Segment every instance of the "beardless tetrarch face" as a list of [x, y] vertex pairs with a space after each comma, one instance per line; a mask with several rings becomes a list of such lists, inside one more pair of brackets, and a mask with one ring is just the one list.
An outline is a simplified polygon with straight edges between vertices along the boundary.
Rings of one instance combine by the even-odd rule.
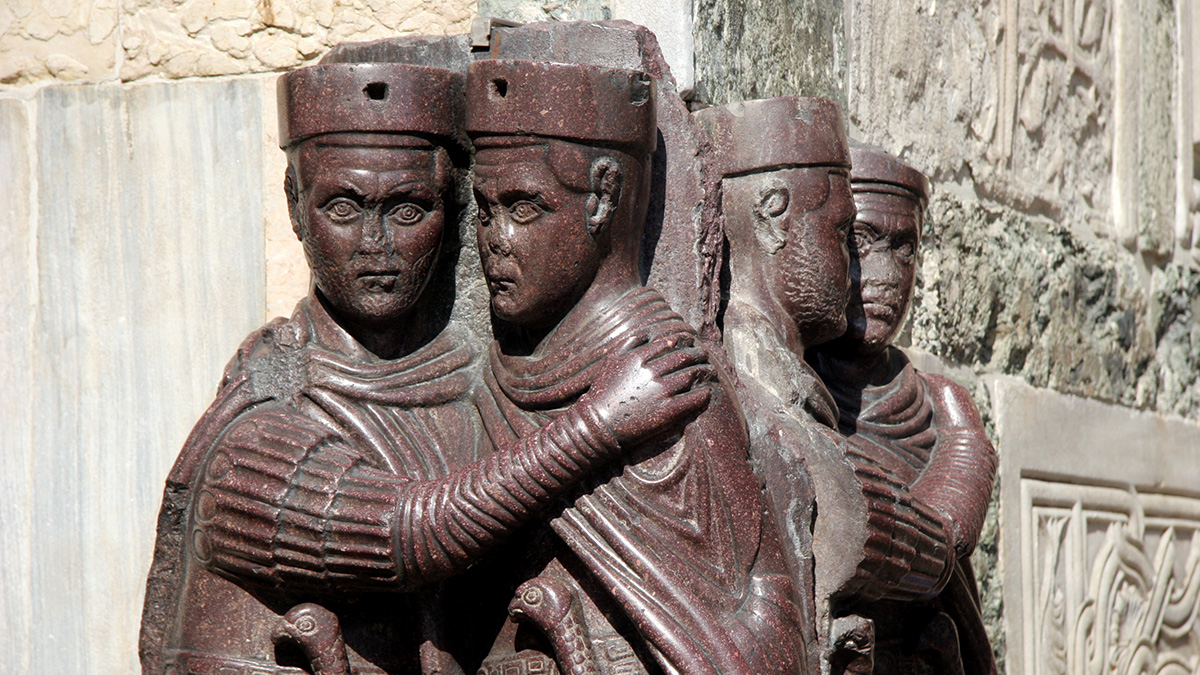
[[304, 141], [289, 154], [296, 182], [292, 224], [302, 242], [317, 289], [336, 312], [356, 322], [375, 326], [401, 317], [413, 307], [428, 282], [443, 240], [446, 212], [445, 200], [452, 170], [445, 150], [417, 138], [376, 134], [333, 134]]
[[[498, 318], [519, 325], [533, 327], [552, 326], [568, 312], [591, 285], [604, 255], [603, 234], [589, 227], [598, 200], [595, 193], [587, 189], [589, 176], [559, 176], [564, 168], [551, 162], [548, 142], [480, 148], [476, 157], [474, 190], [478, 209], [477, 232], [480, 257], [491, 297], [493, 311]], [[584, 156], [569, 164], [588, 167]], [[589, 149], [579, 145], [579, 155], [590, 155]]]

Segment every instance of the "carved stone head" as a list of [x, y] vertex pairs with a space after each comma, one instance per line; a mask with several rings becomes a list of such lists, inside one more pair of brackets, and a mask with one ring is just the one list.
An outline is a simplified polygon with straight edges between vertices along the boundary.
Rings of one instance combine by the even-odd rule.
[[296, 70], [281, 77], [278, 86], [280, 142], [289, 159], [286, 187], [292, 226], [303, 245], [317, 291], [338, 320], [375, 327], [395, 321], [410, 311], [427, 285], [441, 249], [454, 175], [450, 153], [462, 134], [464, 79], [460, 72], [394, 63], [330, 63]]
[[832, 339], [845, 331], [845, 305], [849, 289], [847, 235], [854, 216], [854, 203], [851, 197], [848, 148], [841, 112], [833, 102], [818, 98], [775, 98], [714, 107], [695, 113], [712, 141], [715, 166], [722, 176], [721, 209], [730, 251], [732, 298], [755, 306], [787, 325], [781, 327], [807, 347]]
[[880, 149], [856, 144], [851, 147], [852, 165], [851, 180], [857, 211], [851, 242], [853, 290], [847, 307], [848, 329], [838, 344], [860, 352], [878, 353], [892, 342], [901, 329], [912, 299], [919, 241], [929, 192], [928, 180], [923, 174]]
[[472, 64], [467, 74], [467, 128], [476, 148], [474, 189], [478, 210], [477, 230], [479, 250], [495, 316], [516, 325], [545, 328], [554, 326], [609, 267], [636, 269], [649, 190], [649, 161], [656, 145], [655, 88], [650, 76], [637, 71], [545, 62], [486, 60]]

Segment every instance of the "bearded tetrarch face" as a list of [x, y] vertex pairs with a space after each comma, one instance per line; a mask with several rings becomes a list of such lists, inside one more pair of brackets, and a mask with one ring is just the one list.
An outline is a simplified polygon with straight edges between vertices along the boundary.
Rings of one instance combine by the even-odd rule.
[[318, 289], [336, 311], [354, 321], [373, 324], [395, 320], [411, 309], [427, 285], [440, 250], [445, 223], [444, 195], [450, 180], [450, 164], [443, 149], [400, 136], [336, 134], [309, 140], [296, 149], [295, 162], [298, 192], [294, 220]]

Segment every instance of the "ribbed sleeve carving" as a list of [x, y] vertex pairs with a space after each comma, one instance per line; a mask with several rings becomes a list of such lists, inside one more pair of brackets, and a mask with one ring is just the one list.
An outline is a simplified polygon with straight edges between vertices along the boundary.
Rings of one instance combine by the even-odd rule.
[[978, 430], [967, 427], [953, 427], [939, 430], [937, 445], [928, 466], [911, 488], [912, 495], [943, 515], [953, 528], [953, 544], [958, 556], [964, 556], [974, 550], [983, 526], [997, 468], [997, 456], [990, 442]]
[[457, 471], [443, 480], [415, 483], [402, 504], [401, 549], [408, 585], [417, 586], [443, 578], [463, 568], [504, 535], [526, 522], [529, 516], [599, 466], [616, 457], [618, 447], [613, 434], [590, 406], [577, 404], [536, 433], [518, 441], [514, 450], [502, 449], [462, 471]]
[[865, 555], [847, 589], [856, 597], [863, 600], [891, 599], [904, 600], [928, 597], [940, 591], [944, 586], [952, 569], [953, 554], [940, 515], [927, 505], [913, 498], [907, 487], [885, 468], [856, 448], [849, 453], [855, 473], [860, 480], [868, 508], [868, 531]]
[[327, 430], [302, 417], [279, 412], [261, 413], [236, 425], [211, 453], [193, 507], [193, 551], [200, 560], [225, 574], [250, 579], [269, 585], [321, 589], [371, 588], [412, 589], [460, 571], [575, 482], [619, 454], [615, 438], [590, 405], [577, 405], [531, 436], [444, 477], [428, 481], [416, 481], [390, 473], [367, 460], [364, 455]]

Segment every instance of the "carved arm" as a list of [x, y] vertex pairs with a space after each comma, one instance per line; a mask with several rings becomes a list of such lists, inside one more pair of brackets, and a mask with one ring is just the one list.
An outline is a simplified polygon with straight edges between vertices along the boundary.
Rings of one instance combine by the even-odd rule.
[[922, 501], [943, 516], [957, 556], [969, 555], [976, 545], [984, 522], [997, 468], [997, 458], [994, 448], [983, 432], [982, 420], [969, 395], [963, 387], [945, 378], [936, 375], [922, 374], [928, 383], [934, 400], [934, 423], [938, 432], [937, 442], [928, 465], [911, 489], [914, 498]]
[[585, 404], [574, 406], [538, 432], [442, 478], [420, 482], [381, 469], [331, 431], [304, 417], [280, 411], [258, 413], [236, 424], [212, 452], [193, 507], [193, 549], [199, 558], [221, 573], [277, 586], [323, 589], [356, 587], [410, 590], [460, 571], [578, 480], [619, 454], [617, 441], [592, 406]]

